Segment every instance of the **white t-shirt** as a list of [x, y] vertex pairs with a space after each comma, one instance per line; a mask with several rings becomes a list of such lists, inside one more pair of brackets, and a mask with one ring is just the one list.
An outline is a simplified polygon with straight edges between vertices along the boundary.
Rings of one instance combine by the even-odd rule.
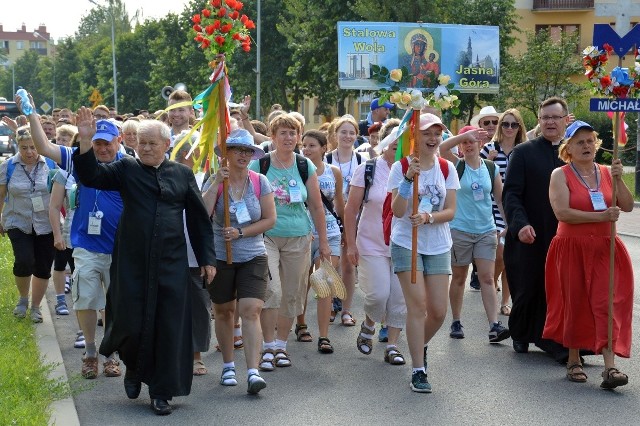
[[[446, 195], [446, 190], [458, 190], [460, 186], [456, 170], [452, 163], [447, 160], [449, 172], [446, 181], [440, 167], [440, 162], [436, 159], [432, 168], [428, 170], [422, 170], [419, 176], [419, 200], [426, 199], [423, 203], [431, 203], [433, 212], [441, 211], [444, 207]], [[418, 226], [418, 253], [425, 255], [435, 255], [445, 253], [451, 249], [452, 242], [448, 223], [436, 223], [432, 224], [425, 224]], [[408, 201], [408, 206], [403, 218], [392, 217], [391, 241], [401, 247], [411, 250], [412, 234], [412, 227], [409, 217], [412, 211], [412, 196]], [[397, 161], [391, 168], [387, 189], [390, 192], [398, 187], [404, 179], [401, 162]]]

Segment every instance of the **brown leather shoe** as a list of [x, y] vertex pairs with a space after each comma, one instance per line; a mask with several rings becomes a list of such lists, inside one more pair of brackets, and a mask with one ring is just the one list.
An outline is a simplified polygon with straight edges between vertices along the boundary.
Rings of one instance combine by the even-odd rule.
[[82, 376], [86, 379], [95, 379], [98, 374], [98, 357], [88, 357], [84, 356], [83, 361], [81, 372]]
[[108, 377], [117, 377], [121, 376], [121, 371], [119, 366], [119, 362], [117, 360], [110, 358], [109, 357], [103, 365], [104, 369], [103, 371], [105, 376]]

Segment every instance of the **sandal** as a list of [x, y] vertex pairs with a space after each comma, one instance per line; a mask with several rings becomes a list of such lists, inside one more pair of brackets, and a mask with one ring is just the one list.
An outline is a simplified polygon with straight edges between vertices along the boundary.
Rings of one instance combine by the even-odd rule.
[[613, 389], [619, 386], [625, 386], [628, 382], [628, 376], [617, 369], [617, 368], [613, 367], [604, 370], [602, 374], [603, 380], [600, 387], [604, 389]]
[[308, 330], [308, 328], [306, 324], [296, 324], [295, 329], [296, 340], [299, 342], [312, 342], [313, 340], [311, 333]]
[[588, 377], [584, 371], [581, 363], [575, 363], [567, 366], [567, 371], [566, 376], [569, 381], [573, 382], [582, 383], [586, 382]]
[[355, 326], [356, 322], [352, 315], [349, 311], [345, 310], [343, 311], [342, 312], [341, 321], [343, 326], [349, 326], [347, 327]]
[[193, 375], [196, 376], [200, 376], [205, 375], [209, 372], [208, 371], [205, 365], [202, 360], [195, 360], [193, 364]]
[[361, 325], [361, 329], [358, 335], [357, 340], [357, 347], [360, 352], [366, 355], [372, 354], [373, 343], [371, 338], [364, 337], [363, 334], [368, 335], [372, 335], [373, 332], [365, 326], [364, 321]]
[[266, 349], [262, 352], [259, 367], [260, 371], [272, 371], [275, 369], [274, 360], [274, 349]]
[[241, 349], [244, 347], [243, 341], [243, 337], [241, 336], [234, 336], [234, 350]]
[[503, 305], [501, 305], [500, 312], [500, 314], [506, 316], [510, 316], [511, 310], [511, 305], [507, 304]]
[[339, 298], [335, 297], [334, 297], [332, 301], [332, 310], [330, 316], [330, 322], [332, 323], [334, 322], [337, 315], [342, 309], [342, 302]]
[[325, 337], [319, 337], [318, 342], [318, 352], [326, 354], [330, 354], [334, 352], [334, 348], [331, 344], [329, 339]]
[[398, 351], [397, 347], [390, 347], [385, 350], [384, 361], [392, 365], [404, 365], [406, 362], [403, 355]]
[[288, 354], [285, 350], [281, 349], [276, 349], [275, 352], [274, 358], [275, 366], [278, 367], [288, 367], [292, 365]]

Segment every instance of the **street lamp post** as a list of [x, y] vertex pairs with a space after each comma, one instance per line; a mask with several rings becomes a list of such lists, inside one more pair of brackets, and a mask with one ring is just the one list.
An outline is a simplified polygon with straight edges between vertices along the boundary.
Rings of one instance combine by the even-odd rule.
[[[113, 13], [113, 5], [112, 0], [109, 0], [109, 7], [110, 8], [106, 9], [109, 14], [111, 18], [111, 33], [112, 55], [113, 81], [114, 99], [114, 106], [117, 112], [118, 110], [117, 80], [116, 56], [115, 43], [115, 17]], [[101, 5], [94, 0], [90, 0], [88, 1], [100, 8], [105, 8]]]
[[[55, 47], [55, 43], [52, 38], [48, 39], [36, 31], [34, 31], [33, 34], [35, 37], [39, 37], [51, 44], [52, 48], [52, 52], [53, 60], [52, 58], [53, 68], [52, 91], [52, 108], [55, 108], [56, 102], [56, 66]], [[15, 94], [15, 88], [14, 91]]]

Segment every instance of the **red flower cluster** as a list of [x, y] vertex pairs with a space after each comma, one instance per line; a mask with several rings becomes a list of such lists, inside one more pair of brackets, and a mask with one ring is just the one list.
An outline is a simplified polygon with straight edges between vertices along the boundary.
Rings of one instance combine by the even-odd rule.
[[244, 14], [239, 14], [244, 5], [241, 1], [233, 0], [211, 0], [200, 13], [192, 16], [193, 28], [196, 34], [194, 39], [204, 51], [214, 57], [219, 54], [230, 56], [237, 47], [241, 47], [245, 52], [249, 52], [251, 48], [251, 39], [248, 31], [255, 28], [255, 23]]

